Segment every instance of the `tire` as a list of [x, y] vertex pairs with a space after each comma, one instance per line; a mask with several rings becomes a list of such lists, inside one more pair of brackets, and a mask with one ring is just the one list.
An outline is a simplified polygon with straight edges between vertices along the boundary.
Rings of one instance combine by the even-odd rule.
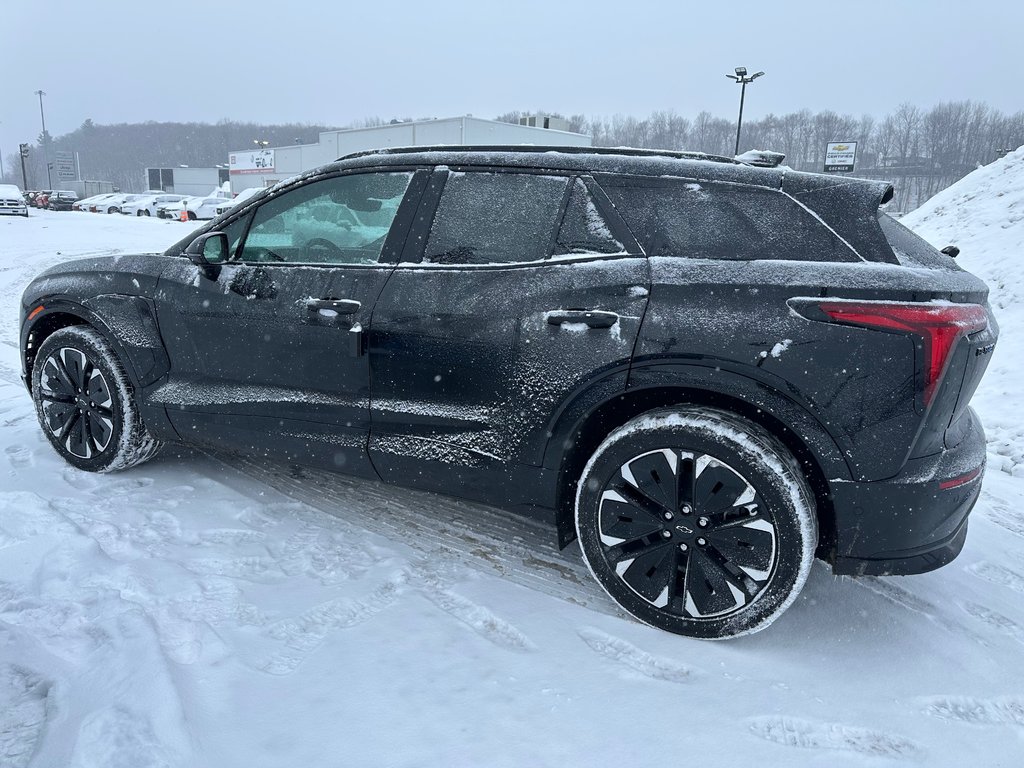
[[39, 422], [52, 447], [69, 463], [86, 471], [103, 472], [125, 469], [148, 460], [157, 454], [162, 446], [147, 430], [138, 411], [129, 377], [113, 350], [100, 333], [90, 326], [80, 325], [60, 329], [48, 337], [39, 348], [32, 371], [32, 394]]
[[752, 633], [768, 627], [796, 598], [806, 581], [817, 542], [817, 524], [813, 496], [798, 463], [784, 446], [764, 429], [726, 412], [708, 408], [688, 407], [650, 411], [614, 431], [597, 449], [583, 471], [576, 495], [576, 527], [585, 561], [599, 583], [616, 603], [642, 622], [667, 631], [697, 638], [726, 638]]
[[138, 217], [140, 217], [144, 215], [142, 210], [137, 210], [136, 215]]
[[187, 217], [189, 221], [196, 221], [197, 219], [197, 214], [191, 211], [187, 211]]
[[112, 214], [118, 212], [118, 208], [116, 207], [109, 207], [107, 211], [107, 214]]
[[145, 209], [141, 214], [147, 217], [150, 217], [151, 215], [150, 211], [147, 209]]

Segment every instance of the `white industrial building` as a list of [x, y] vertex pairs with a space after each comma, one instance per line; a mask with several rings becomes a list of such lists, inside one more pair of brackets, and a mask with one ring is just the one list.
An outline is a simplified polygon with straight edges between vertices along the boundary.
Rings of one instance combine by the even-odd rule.
[[369, 128], [329, 131], [320, 133], [318, 143], [277, 147], [261, 147], [257, 138], [253, 147], [231, 152], [229, 158], [231, 189], [236, 194], [246, 188], [269, 186], [279, 181], [328, 163], [350, 153], [389, 147], [439, 145], [507, 145], [592, 146], [591, 136], [555, 129], [568, 127], [564, 120], [540, 117], [533, 125], [508, 123], [465, 116], [460, 117], [396, 123]]
[[145, 168], [145, 189], [161, 191], [185, 195], [206, 196], [229, 179], [228, 168], [223, 166], [208, 168], [180, 166], [171, 168]]

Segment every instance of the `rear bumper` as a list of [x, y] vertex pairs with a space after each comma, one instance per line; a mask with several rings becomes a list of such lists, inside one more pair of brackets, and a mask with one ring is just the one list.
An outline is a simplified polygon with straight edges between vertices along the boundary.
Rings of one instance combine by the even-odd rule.
[[977, 415], [969, 411], [970, 427], [957, 447], [934, 456], [909, 461], [901, 475], [885, 481], [871, 482], [830, 482], [835, 510], [837, 538], [833, 569], [836, 574], [859, 575], [906, 575], [934, 570], [952, 561], [960, 552], [966, 539], [968, 516], [980, 494], [985, 462], [985, 435]]

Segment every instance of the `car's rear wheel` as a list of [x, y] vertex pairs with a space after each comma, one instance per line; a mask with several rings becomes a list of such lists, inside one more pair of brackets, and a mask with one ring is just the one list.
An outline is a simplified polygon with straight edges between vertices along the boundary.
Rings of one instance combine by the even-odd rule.
[[147, 217], [151, 216], [150, 210], [146, 209], [142, 212], [144, 214], [143, 215]]
[[585, 560], [600, 584], [621, 607], [645, 623], [674, 633], [703, 638], [721, 638], [747, 634], [767, 627], [793, 602], [806, 580], [818, 538], [813, 496], [796, 460], [778, 440], [756, 425], [720, 410], [693, 407], [653, 411], [634, 419], [612, 433], [597, 449], [581, 476], [576, 501], [576, 527]]
[[127, 468], [152, 458], [162, 446], [146, 429], [136, 405], [130, 380], [112, 348], [98, 331], [85, 325], [60, 329], [48, 337], [39, 348], [32, 371], [32, 393], [38, 419], [50, 443], [65, 460], [80, 469], [102, 472]]

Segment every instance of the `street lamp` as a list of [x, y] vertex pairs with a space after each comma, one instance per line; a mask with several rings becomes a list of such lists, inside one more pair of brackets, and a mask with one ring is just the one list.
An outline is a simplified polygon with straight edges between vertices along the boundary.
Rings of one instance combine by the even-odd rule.
[[741, 84], [741, 95], [738, 120], [737, 124], [736, 141], [734, 155], [739, 154], [741, 128], [745, 91], [746, 84], [753, 82], [757, 78], [765, 74], [763, 70], [748, 76], [746, 67], [737, 67], [734, 74], [727, 74], [726, 77], [733, 79], [736, 83]]
[[261, 148], [266, 148], [271, 143], [267, 140], [253, 139], [253, 143], [257, 146]]
[[43, 96], [47, 94], [42, 90], [38, 90], [34, 92], [39, 98], [42, 129], [42, 140], [44, 152], [44, 160], [46, 164], [47, 174], [47, 188], [52, 190], [51, 168], [48, 155], [48, 137], [45, 125], [45, 118], [43, 108]]

